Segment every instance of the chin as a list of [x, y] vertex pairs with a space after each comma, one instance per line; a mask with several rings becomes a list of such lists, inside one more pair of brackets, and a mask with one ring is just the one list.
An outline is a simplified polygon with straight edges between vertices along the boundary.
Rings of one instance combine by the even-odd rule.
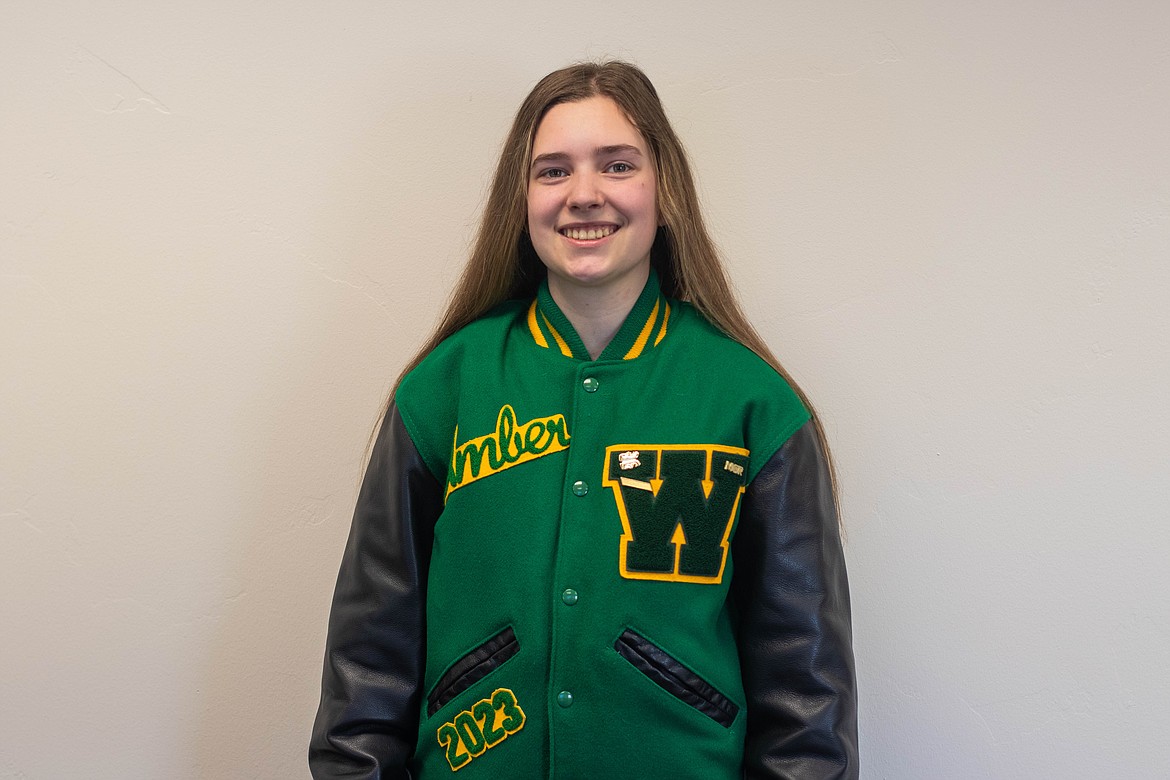
[[602, 283], [608, 278], [607, 270], [582, 266], [578, 266], [551, 272], [556, 276], [560, 277], [565, 283], [590, 286]]

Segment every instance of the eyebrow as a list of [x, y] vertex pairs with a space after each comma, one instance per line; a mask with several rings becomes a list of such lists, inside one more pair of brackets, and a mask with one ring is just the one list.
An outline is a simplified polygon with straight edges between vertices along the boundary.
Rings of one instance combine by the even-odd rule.
[[[617, 144], [598, 147], [594, 150], [594, 155], [600, 157], [623, 153], [631, 153], [640, 156], [644, 156], [642, 150], [635, 146], [628, 144]], [[569, 154], [562, 152], [553, 152], [539, 155], [533, 159], [530, 169], [541, 163], [568, 160]]]

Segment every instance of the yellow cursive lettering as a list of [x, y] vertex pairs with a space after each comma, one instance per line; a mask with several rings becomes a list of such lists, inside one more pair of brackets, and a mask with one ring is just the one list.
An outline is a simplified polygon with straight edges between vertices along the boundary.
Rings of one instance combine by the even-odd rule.
[[458, 427], [456, 430], [448, 472], [446, 496], [470, 483], [528, 461], [567, 449], [571, 439], [564, 416], [560, 414], [530, 420], [524, 423], [517, 423], [516, 413], [510, 405], [504, 405], [499, 411], [494, 432], [468, 440], [462, 444], [458, 444]]

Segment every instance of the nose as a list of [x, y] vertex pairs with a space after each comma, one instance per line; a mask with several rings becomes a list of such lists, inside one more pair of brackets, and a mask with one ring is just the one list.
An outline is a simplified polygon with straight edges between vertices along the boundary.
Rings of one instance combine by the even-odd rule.
[[570, 191], [568, 195], [568, 204], [570, 208], [577, 210], [586, 210], [599, 207], [604, 200], [600, 185], [599, 178], [595, 173], [587, 172], [578, 172], [573, 176]]

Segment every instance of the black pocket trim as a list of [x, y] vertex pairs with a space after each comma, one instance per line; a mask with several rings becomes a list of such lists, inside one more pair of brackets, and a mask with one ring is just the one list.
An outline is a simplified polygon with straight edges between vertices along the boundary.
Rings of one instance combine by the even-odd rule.
[[730, 728], [738, 713], [739, 707], [724, 696], [695, 673], [639, 634], [627, 629], [616, 641], [614, 647], [617, 652], [652, 681], [677, 698], [711, 718], [724, 727]]
[[450, 667], [435, 684], [427, 698], [427, 711], [428, 717], [435, 714], [439, 709], [515, 655], [519, 650], [519, 645], [512, 628], [508, 627], [498, 634], [474, 649]]

